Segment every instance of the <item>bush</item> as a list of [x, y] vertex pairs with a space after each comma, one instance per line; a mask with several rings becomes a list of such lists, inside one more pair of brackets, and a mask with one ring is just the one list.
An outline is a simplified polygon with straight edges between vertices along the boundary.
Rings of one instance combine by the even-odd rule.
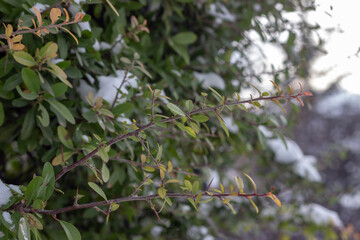
[[[5, 239], [81, 239], [138, 239], [177, 238], [232, 237], [236, 234], [253, 234], [259, 230], [283, 236], [291, 235], [297, 219], [284, 221], [255, 214], [259, 211], [258, 205], [271, 208], [268, 201], [258, 199], [267, 197], [280, 207], [282, 202], [276, 197], [277, 189], [286, 188], [300, 179], [289, 172], [282, 171], [290, 167], [272, 162], [274, 155], [267, 147], [265, 129], [277, 135], [286, 142], [279, 129], [286, 126], [286, 118], [273, 107], [277, 105], [285, 112], [291, 110], [284, 101], [291, 98], [303, 105], [301, 97], [312, 94], [302, 90], [301, 83], [295, 90], [291, 87], [284, 91], [291, 78], [306, 77], [313, 50], [317, 47], [310, 40], [311, 33], [318, 27], [309, 25], [304, 19], [296, 23], [287, 20], [283, 14], [298, 12], [305, 13], [315, 9], [312, 4], [299, 1], [279, 1], [274, 8], [272, 1], [253, 3], [246, 1], [98, 1], [46, 1], [20, 0], [16, 1], [0, 1], [1, 20], [4, 24], [0, 51], [4, 53], [0, 61], [0, 129], [1, 183], [1, 236]], [[263, 42], [274, 44], [283, 50], [285, 58], [283, 69], [265, 67], [259, 72], [259, 66], [249, 55], [254, 46], [249, 36], [251, 31], [259, 36]], [[273, 88], [264, 91], [257, 88], [264, 78], [272, 81]], [[280, 34], [287, 34], [287, 40], [280, 40]], [[309, 232], [315, 226], [305, 222]], [[255, 89], [255, 93], [245, 94], [249, 89]], [[235, 177], [229, 180], [231, 168]], [[289, 204], [285, 211], [297, 206]], [[266, 226], [272, 220], [276, 225]]]

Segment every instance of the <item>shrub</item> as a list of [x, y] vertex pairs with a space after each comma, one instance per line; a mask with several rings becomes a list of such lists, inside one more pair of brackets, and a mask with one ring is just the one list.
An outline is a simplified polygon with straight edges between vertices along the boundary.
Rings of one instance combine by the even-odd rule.
[[[0, 84], [0, 152], [3, 163], [1, 167], [1, 232], [3, 238], [36, 239], [79, 239], [98, 239], [157, 238], [160, 231], [162, 237], [186, 238], [187, 234], [195, 238], [203, 238], [209, 230], [197, 231], [193, 226], [211, 225], [210, 235], [227, 235], [238, 224], [229, 213], [233, 212], [243, 228], [251, 230], [259, 205], [268, 204], [257, 199], [267, 197], [280, 207], [282, 202], [275, 195], [277, 188], [288, 185], [295, 178], [289, 174], [281, 174], [271, 161], [272, 154], [267, 148], [265, 135], [259, 126], [264, 126], [284, 139], [278, 128], [285, 125], [283, 116], [272, 108], [277, 105], [286, 113], [285, 99], [293, 99], [303, 105], [301, 97], [312, 95], [300, 86], [295, 91], [291, 86], [284, 92], [287, 80], [297, 76], [306, 77], [311, 52], [316, 46], [310, 42], [308, 34], [317, 29], [303, 20], [295, 24], [283, 18], [283, 14], [298, 11], [304, 13], [314, 9], [314, 5], [293, 1], [280, 1], [275, 9], [270, 1], [257, 3], [233, 1], [91, 1], [43, 1], [47, 6], [31, 0], [0, 1], [1, 20], [4, 24], [4, 31], [1, 35]], [[258, 71], [256, 63], [248, 57], [252, 44], [248, 34], [250, 30], [258, 34], [263, 42], [271, 42], [283, 48], [286, 59], [284, 68]], [[273, 88], [264, 91], [256, 88], [264, 74], [269, 75]], [[221, 183], [214, 183], [209, 173], [213, 168], [221, 174]], [[270, 169], [261, 179], [258, 188], [250, 175], [255, 175], [258, 181], [263, 170]], [[238, 170], [231, 183], [228, 179], [228, 167]], [[211, 207], [206, 215], [201, 215], [201, 205]], [[278, 34], [289, 34], [286, 41], [279, 41]], [[255, 89], [255, 93], [243, 95], [247, 89]], [[237, 54], [242, 61], [233, 60]], [[186, 211], [189, 205], [194, 212]]]

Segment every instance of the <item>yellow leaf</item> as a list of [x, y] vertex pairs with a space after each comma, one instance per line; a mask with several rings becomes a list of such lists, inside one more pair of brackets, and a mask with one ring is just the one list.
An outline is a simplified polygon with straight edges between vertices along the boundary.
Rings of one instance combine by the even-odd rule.
[[66, 18], [64, 22], [65, 23], [69, 22], [69, 15], [66, 9], [64, 7], [63, 10], [65, 13]]
[[113, 6], [109, 0], [106, 0], [106, 1], [112, 10], [114, 11], [117, 16], [119, 16], [118, 12], [117, 11], [114, 6]]
[[4, 28], [6, 29], [5, 32], [6, 35], [9, 39], [10, 37], [11, 36], [13, 32], [13, 28], [12, 25], [8, 24], [7, 27]]
[[167, 183], [164, 184], [173, 183], [179, 183], [181, 182], [177, 179], [171, 179], [165, 182]]
[[253, 206], [257, 214], [258, 213], [259, 213], [258, 207], [256, 205], [250, 198], [249, 200]]
[[144, 166], [143, 169], [148, 172], [154, 172], [155, 170], [155, 168], [150, 166]]
[[279, 207], [281, 207], [281, 203], [279, 199], [271, 192], [269, 192], [268, 195], [268, 197], [272, 199]]
[[36, 22], [33, 20], [35, 19], [31, 19], [33, 23], [34, 27], [34, 29], [38, 27], [36, 27]]
[[160, 171], [160, 175], [162, 181], [165, 177], [165, 173], [161, 168]]
[[14, 44], [12, 47], [13, 50], [22, 50], [26, 47], [22, 44]]
[[254, 192], [256, 193], [256, 189], [257, 191], [256, 186], [256, 185], [252, 178], [248, 175], [245, 173], [243, 173], [250, 181], [252, 184], [254, 188]]
[[167, 172], [170, 173], [173, 171], [173, 166], [171, 162], [172, 161], [168, 161], [168, 168]]
[[32, 8], [34, 11], [36, 16], [39, 23], [39, 27], [43, 25], [41, 24], [43, 24], [41, 15], [37, 8], [33, 7]]
[[230, 198], [227, 198], [221, 201], [225, 204], [228, 204], [230, 202]]
[[[141, 154], [141, 162], [144, 164], [146, 161], [146, 156], [143, 154]], [[90, 96], [90, 91], [92, 95], [92, 93], [90, 90], [89, 94]]]
[[14, 43], [20, 42], [22, 40], [23, 36], [21, 35], [17, 35], [13, 37], [12, 40]]
[[237, 176], [234, 177], [235, 181], [235, 182], [241, 194], [242, 192], [243, 194], [244, 184], [242, 180], [241, 177]]
[[58, 8], [52, 8], [50, 12], [50, 17], [52, 21], [52, 25], [53, 24], [58, 20], [61, 15], [61, 10]]
[[164, 188], [159, 188], [158, 191], [159, 196], [163, 199], [165, 198], [166, 194], [166, 189]]
[[79, 43], [77, 39], [73, 33], [72, 33], [67, 29], [63, 27], [59, 27], [69, 33], [74, 39], [75, 40], [78, 45]]

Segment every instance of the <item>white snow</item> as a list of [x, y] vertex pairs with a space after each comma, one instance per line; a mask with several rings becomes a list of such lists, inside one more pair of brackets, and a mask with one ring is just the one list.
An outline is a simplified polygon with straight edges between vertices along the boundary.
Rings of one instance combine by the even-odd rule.
[[224, 116], [222, 117], [227, 128], [229, 132], [234, 133], [238, 133], [239, 129], [238, 125], [236, 125], [232, 116]]
[[275, 161], [282, 163], [289, 164], [293, 164], [293, 170], [296, 174], [313, 182], [321, 182], [321, 176], [315, 165], [316, 165], [316, 157], [309, 155], [304, 155], [301, 149], [296, 142], [286, 137], [284, 137], [287, 144], [287, 149], [283, 142], [279, 137], [271, 138], [272, 134], [267, 128], [263, 126], [259, 126], [259, 130], [264, 134], [264, 136], [268, 138], [267, 143], [270, 148], [275, 154]]
[[343, 223], [338, 214], [338, 213], [332, 210], [326, 208], [318, 204], [313, 203], [305, 205], [302, 205], [299, 210], [300, 214], [309, 220], [319, 225], [326, 225], [331, 224], [337, 227], [343, 227]]
[[234, 22], [236, 19], [236, 17], [232, 14], [230, 12], [223, 4], [219, 3], [211, 3], [210, 6], [208, 13], [210, 15], [215, 17], [215, 24], [220, 24], [224, 21]]
[[17, 185], [9, 184], [8, 187], [9, 187], [16, 192], [22, 195], [24, 194], [22, 193], [19, 186]]
[[0, 238], [4, 237], [5, 236], [3, 232], [0, 231]]
[[3, 217], [6, 222], [11, 225], [13, 224], [13, 222], [11, 218], [11, 216], [8, 212], [4, 211], [2, 214]]
[[1, 179], [0, 180], [0, 207], [7, 204], [9, 202], [10, 198], [12, 195], [12, 194], [9, 188], [3, 183]]
[[206, 86], [205, 85], [223, 90], [225, 89], [225, 81], [217, 74], [213, 72], [209, 73], [206, 73], [194, 72], [194, 75], [196, 79], [200, 82], [202, 82], [204, 88], [206, 88]]
[[[37, 3], [32, 7], [36, 8], [39, 12], [41, 12], [47, 9], [49, 6], [48, 4]], [[32, 8], [28, 9], [34, 14], [35, 14], [34, 10]]]
[[[94, 93], [95, 98], [100, 96], [111, 104], [115, 98], [116, 93], [118, 88], [123, 80], [125, 72], [124, 70], [117, 70], [116, 75], [102, 76], [98, 76], [99, 85], [99, 89], [97, 90], [87, 84], [85, 80], [80, 80], [80, 85], [78, 89], [80, 96], [84, 99], [88, 94], [90, 90]], [[131, 77], [134, 76], [130, 73], [128, 73], [127, 80], [123, 85], [121, 91], [126, 94], [128, 93], [127, 87], [135, 88], [138, 86], [136, 77]], [[121, 97], [121, 94], [118, 95]]]
[[151, 235], [155, 238], [159, 238], [161, 234], [161, 233], [164, 229], [163, 227], [159, 226], [154, 226], [150, 231]]
[[352, 209], [359, 209], [360, 207], [360, 191], [357, 192], [353, 194], [344, 194], [339, 198], [339, 202], [342, 207]]
[[360, 114], [360, 94], [352, 94], [346, 91], [338, 91], [334, 93], [323, 97], [318, 100], [315, 106], [315, 111], [322, 115], [326, 117], [332, 118], [352, 116]]

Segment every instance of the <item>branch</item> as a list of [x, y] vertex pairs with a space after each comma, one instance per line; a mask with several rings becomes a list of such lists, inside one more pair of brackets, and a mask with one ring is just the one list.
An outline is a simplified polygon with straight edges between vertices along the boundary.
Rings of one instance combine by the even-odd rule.
[[[65, 22], [57, 24], [51, 24], [47, 26], [41, 26], [37, 28], [26, 30], [19, 30], [12, 33], [11, 36], [18, 34], [33, 33], [34, 33], [40, 30], [44, 29], [55, 28], [59, 28], [63, 26], [74, 24], [80, 22], [77, 20], [73, 20], [75, 21], [66, 22], [65, 24]], [[6, 35], [7, 34], [0, 34], [0, 38], [7, 38]]]
[[[225, 106], [237, 105], [246, 103], [250, 103], [254, 101], [259, 101], [279, 99], [290, 99], [294, 98], [295, 99], [300, 96], [304, 96], [305, 95], [301, 92], [293, 95], [288, 95], [282, 96], [284, 95], [266, 97], [262, 97], [239, 101], [232, 102], [228, 102], [225, 104], [220, 104], [216, 106], [210, 107], [201, 107], [186, 114], [190, 116], [196, 114], [217, 110], [222, 108]], [[156, 125], [153, 121], [147, 124], [140, 127], [136, 130], [132, 132], [125, 134], [119, 135], [113, 139], [104, 144], [103, 146], [110, 146], [115, 143], [133, 136], [137, 137], [139, 133], [148, 129]], [[64, 174], [76, 167], [84, 163], [96, 154], [97, 154], [100, 149], [100, 146], [78, 161], [62, 169], [56, 176], [55, 181], [59, 180]], [[159, 121], [161, 123], [167, 123], [181, 118], [180, 114], [175, 116], [166, 118]]]
[[[58, 209], [52, 210], [41, 210], [30, 208], [22, 208], [22, 212], [33, 213], [37, 213], [45, 215], [55, 215], [67, 212], [81, 209], [92, 208], [105, 205], [108, 205], [112, 203], [118, 203], [134, 201], [145, 201], [149, 202], [150, 200], [160, 198], [159, 194], [152, 194], [154, 195], [142, 196], [132, 196], [120, 198], [113, 199], [106, 201], [93, 202], [84, 204], [74, 205]], [[202, 192], [202, 196], [212, 197], [217, 198], [228, 197], [246, 197], [244, 198], [255, 197], [264, 197], [269, 196], [269, 193], [259, 194], [254, 193], [250, 194], [244, 194], [238, 193], [234, 196], [234, 193], [224, 193], [220, 194], [216, 193]], [[170, 198], [192, 198], [197, 195], [192, 194], [180, 193], [169, 193], [165, 195]], [[18, 209], [14, 209], [15, 211]]]

